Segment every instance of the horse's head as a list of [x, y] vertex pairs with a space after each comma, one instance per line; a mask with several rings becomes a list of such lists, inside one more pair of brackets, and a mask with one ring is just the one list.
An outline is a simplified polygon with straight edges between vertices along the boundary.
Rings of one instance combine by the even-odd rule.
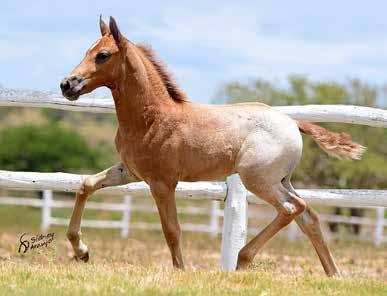
[[60, 86], [63, 95], [70, 100], [76, 100], [81, 95], [90, 92], [99, 87], [106, 86], [113, 89], [122, 72], [125, 55], [120, 53], [127, 52], [125, 50], [129, 43], [120, 32], [114, 18], [110, 17], [109, 27], [100, 17], [100, 28], [102, 37], [96, 41], [92, 47], [88, 49], [84, 58], [80, 63], [70, 74], [61, 81]]

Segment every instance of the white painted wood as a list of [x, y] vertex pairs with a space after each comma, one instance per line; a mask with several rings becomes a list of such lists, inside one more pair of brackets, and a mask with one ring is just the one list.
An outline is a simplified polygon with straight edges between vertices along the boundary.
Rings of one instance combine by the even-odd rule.
[[[125, 209], [125, 205], [121, 203], [100, 202], [87, 201], [86, 205], [86, 209], [101, 210], [112, 211], [123, 212]], [[72, 201], [52, 200], [52, 208], [71, 208], [71, 210], [74, 206], [74, 202]]]
[[0, 89], [0, 106], [34, 107], [43, 108], [50, 108], [62, 110], [81, 111], [97, 113], [115, 113], [115, 108], [113, 98], [98, 98], [83, 96], [78, 101], [69, 101], [62, 96], [57, 94], [47, 92], [12, 89], [4, 89]]
[[219, 218], [218, 214], [219, 210], [219, 201], [212, 201], [211, 203], [210, 222], [211, 233], [215, 238], [219, 232]]
[[[367, 107], [343, 105], [306, 105], [302, 106], [284, 106], [272, 107], [287, 114], [294, 119], [300, 119], [312, 122], [330, 122], [359, 124], [380, 127], [387, 127], [387, 110]], [[115, 113], [115, 108], [113, 98], [98, 98], [83, 96], [78, 101], [69, 101], [60, 95], [44, 92], [9, 89], [0, 89], [0, 106], [38, 107], [51, 108], [65, 110], [90, 112], [99, 113]]]
[[[83, 219], [81, 223], [81, 227], [84, 228], [113, 228], [111, 229], [116, 228], [121, 229], [122, 227], [122, 221], [118, 220], [114, 221], [115, 220], [95, 220]], [[70, 219], [61, 218], [51, 217], [51, 224], [54, 225], [61, 225], [68, 226], [70, 221]]]
[[[85, 227], [109, 228], [120, 228], [122, 237], [127, 237], [131, 228], [137, 229], [137, 228], [150, 230], [161, 229], [159, 224], [145, 223], [138, 223], [130, 224], [130, 213], [134, 211], [150, 213], [158, 213], [156, 206], [142, 205], [138, 205], [132, 206], [129, 200], [130, 196], [125, 197], [123, 203], [96, 202], [90, 201], [86, 204], [86, 209], [113, 211], [118, 211], [123, 213], [123, 217], [120, 223], [117, 221], [104, 220], [97, 222], [93, 222], [97, 220], [90, 220], [84, 219], [84, 223]], [[57, 225], [68, 226], [69, 220], [49, 216], [52, 208], [73, 208], [75, 202], [71, 201], [56, 200], [52, 199], [50, 203], [47, 203], [49, 211], [43, 214], [44, 200], [35, 198], [7, 197], [0, 197], [0, 205], [9, 205], [28, 206], [42, 208], [42, 215], [41, 223], [48, 226], [43, 228], [48, 229], [50, 225]], [[212, 203], [216, 203], [218, 205], [212, 209], [189, 206], [179, 208], [179, 213], [182, 213], [192, 215], [210, 215], [214, 214], [218, 217], [223, 216], [223, 212], [219, 207], [219, 201], [212, 201]], [[214, 234], [215, 228], [210, 225], [201, 224], [183, 223], [181, 226], [183, 231], [200, 232]], [[220, 232], [218, 220], [217, 234]], [[124, 214], [127, 208], [129, 212]], [[216, 208], [216, 212], [212, 210]], [[48, 223], [43, 221], [50, 221]]]
[[364, 217], [349, 216], [337, 215], [328, 215], [320, 214], [322, 215], [318, 215], [320, 221], [328, 222], [341, 223], [357, 225], [362, 225], [366, 226], [366, 225], [370, 226], [374, 226], [377, 224], [376, 223], [375, 219]]
[[[199, 224], [186, 223], [179, 225], [181, 226], [181, 230], [185, 232], [194, 232], [211, 233], [211, 229], [209, 228], [207, 224]], [[161, 230], [161, 226], [160, 224], [156, 224], [144, 222], [136, 222], [131, 224], [131, 228], [133, 229], [154, 230]]]
[[288, 239], [291, 241], [295, 241], [295, 240], [297, 236], [298, 230], [298, 226], [295, 221], [293, 221], [289, 224], [288, 229]]
[[[208, 210], [207, 208], [188, 206], [184, 207], [179, 207], [179, 213], [181, 213], [193, 215], [211, 215], [212, 210]], [[151, 213], [158, 213], [156, 206], [144, 205], [132, 205], [131, 207], [132, 211], [144, 212]], [[217, 213], [219, 217], [219, 212], [221, 210], [219, 209]], [[215, 201], [213, 202], [217, 202], [219, 201]]]
[[46, 232], [49, 228], [50, 227], [52, 199], [52, 191], [50, 190], [44, 190], [43, 193], [43, 198], [41, 216], [41, 230], [42, 232]]
[[[371, 238], [377, 246], [386, 241], [387, 241], [383, 233], [383, 229], [387, 224], [387, 219], [384, 219], [384, 214], [380, 212], [375, 219], [364, 217], [349, 217], [338, 215], [319, 215], [320, 221], [375, 226], [375, 235]], [[223, 210], [219, 208], [219, 201], [212, 201], [218, 204], [217, 208], [211, 205], [211, 209], [190, 206], [179, 208], [179, 213], [194, 215], [211, 215], [211, 220], [213, 215], [219, 217], [223, 216]], [[0, 197], [0, 205], [17, 205], [43, 208], [43, 199], [14, 197]], [[87, 209], [115, 211], [123, 212], [127, 206], [123, 203], [96, 202], [90, 201], [86, 205]], [[182, 229], [186, 231], [210, 233], [211, 235], [215, 234], [214, 226], [209, 225], [199, 224], [182, 224]], [[251, 213], [247, 215], [251, 218], [258, 218], [261, 220], [272, 220], [275, 213], [270, 207], [258, 213]], [[133, 223], [127, 228], [150, 230], [154, 230], [161, 229], [159, 224], [145, 223]], [[131, 211], [136, 211], [150, 213], [157, 213], [156, 207], [147, 205], [135, 205], [130, 207]], [[73, 201], [60, 201], [52, 199], [50, 208], [73, 208]], [[68, 226], [68, 219], [58, 219], [54, 217], [50, 217], [50, 224], [61, 225]], [[105, 228], [120, 228], [122, 233], [125, 224], [121, 220], [121, 224], [114, 222], [113, 225], [108, 220]], [[90, 227], [97, 227], [104, 228], [105, 222], [99, 222], [95, 225], [93, 221], [88, 220], [84, 223]], [[248, 233], [255, 235], [259, 232], [260, 228], [254, 225], [254, 228], [248, 229]], [[288, 238], [292, 239], [294, 238], [292, 233], [297, 234], [295, 229], [289, 229]], [[385, 209], [381, 208], [377, 211], [382, 211]], [[217, 233], [221, 230], [218, 228]], [[123, 216], [123, 220], [127, 220]]]
[[[34, 190], [40, 190], [67, 191], [76, 192], [86, 175], [81, 175], [61, 173], [45, 173], [0, 171], [0, 188], [7, 189]], [[361, 189], [357, 190], [347, 189], [296, 189], [300, 196], [308, 202], [315, 204], [348, 207], [387, 207], [387, 190], [367, 190]], [[198, 200], [223, 200], [226, 192], [224, 187], [221, 183], [205, 182], [179, 182], [176, 191], [176, 197], [180, 198]], [[104, 188], [97, 192], [115, 195], [120, 195], [129, 194], [133, 197], [150, 195], [149, 187], [143, 182], [139, 182], [121, 186]], [[252, 203], [262, 204], [264, 202], [248, 191], [248, 201]]]
[[125, 195], [123, 201], [123, 205], [124, 205], [122, 221], [121, 237], [123, 238], [127, 238], [129, 234], [130, 228], [130, 221], [131, 203], [131, 196], [129, 195]]
[[224, 270], [235, 270], [239, 251], [246, 244], [247, 228], [247, 191], [237, 174], [227, 177], [227, 194], [224, 211], [223, 227], [221, 249], [221, 268]]
[[0, 205], [10, 205], [27, 206], [41, 208], [43, 203], [43, 201], [35, 198], [31, 198], [13, 197], [1, 197], [0, 200]]
[[376, 209], [376, 219], [375, 238], [375, 244], [376, 246], [380, 246], [383, 242], [384, 240], [384, 227], [385, 223], [384, 214], [385, 209], [381, 207], [380, 207]]
[[[46, 173], [24, 172], [0, 171], [0, 188], [7, 189], [34, 190], [43, 190], [47, 189], [55, 191], [76, 192], [87, 175], [81, 175], [62, 173]], [[176, 189], [176, 197], [180, 198], [204, 200], [223, 200], [225, 192], [223, 185], [219, 183], [203, 182], [196, 182], [192, 183], [188, 182], [179, 182], [179, 183]], [[139, 182], [121, 186], [113, 187], [109, 187], [99, 190], [98, 192], [114, 195], [120, 195], [129, 194], [133, 197], [139, 196], [150, 195], [150, 191], [148, 185], [143, 182]]]
[[[350, 189], [296, 189], [297, 193], [306, 201], [309, 203], [314, 204], [331, 206], [352, 207], [387, 207], [387, 190], [378, 190], [356, 189], [358, 190]], [[249, 192], [248, 195], [248, 200], [250, 203], [263, 204], [264, 202], [253, 194]]]
[[[9, 197], [8, 197], [0, 197], [0, 205], [16, 205], [36, 207], [41, 208], [43, 203], [43, 201], [36, 198]], [[125, 209], [125, 205], [121, 203], [99, 202], [88, 201], [86, 205], [86, 209], [100, 210], [115, 211], [121, 212]], [[180, 207], [179, 212], [192, 215], [206, 215], [211, 214], [211, 210], [205, 208], [189, 206], [184, 207]], [[156, 206], [142, 205], [132, 205], [131, 207], [132, 211], [144, 212], [151, 213], [158, 213]], [[51, 208], [73, 208], [75, 202], [71, 201], [55, 200], [53, 199], [51, 203]], [[217, 216], [219, 217], [223, 215], [223, 211], [219, 208], [217, 212]]]
[[377, 127], [387, 127], [387, 110], [367, 107], [346, 105], [305, 105], [301, 106], [278, 106], [274, 108], [289, 115], [290, 117], [311, 122], [329, 122], [344, 123], [365, 125]]
[[[91, 220], [83, 219], [81, 227], [86, 228], [99, 228], [118, 229], [122, 229], [122, 221], [104, 220]], [[181, 229], [184, 231], [190, 232], [211, 233], [211, 229], [209, 228], [207, 224], [199, 224], [185, 223], [181, 225]], [[142, 222], [134, 222], [136, 223], [131, 223], [130, 227], [131, 229], [152, 230], [161, 230], [161, 225], [152, 223]], [[51, 225], [68, 226], [70, 220], [62, 218], [54, 218], [54, 216], [51, 220]]]

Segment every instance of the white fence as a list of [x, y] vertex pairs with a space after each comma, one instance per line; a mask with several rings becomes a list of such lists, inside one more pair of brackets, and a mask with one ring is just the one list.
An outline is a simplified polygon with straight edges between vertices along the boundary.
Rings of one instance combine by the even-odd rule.
[[[241, 247], [245, 244], [247, 232], [247, 202], [262, 203], [259, 199], [245, 189], [237, 175], [232, 175], [227, 180], [227, 197], [224, 210], [221, 263], [222, 269], [234, 269], [236, 265], [237, 255]], [[387, 111], [373, 108], [336, 105], [311, 105], [303, 106], [275, 107], [294, 118], [314, 122], [337, 122], [368, 125], [378, 127], [387, 127]], [[378, 218], [376, 235], [378, 245], [384, 241], [383, 232], [386, 224], [383, 207], [387, 207], [387, 190], [296, 190], [308, 202], [327, 205], [359, 207], [381, 207], [378, 211]], [[76, 191], [85, 176], [57, 173], [35, 173], [0, 171], [0, 188], [12, 189], [35, 190]], [[44, 107], [78, 111], [114, 113], [114, 105], [111, 100], [91, 99], [70, 102], [58, 97], [50, 95], [45, 97], [39, 96], [32, 99], [27, 95], [4, 89], [0, 94], [0, 106], [21, 106]], [[180, 182], [175, 193], [179, 198], [214, 200], [224, 200], [226, 192], [225, 186], [219, 183], [202, 182], [190, 183]], [[100, 190], [109, 193], [124, 195], [128, 194], [132, 196], [149, 194], [149, 188], [143, 183], [136, 183], [123, 186], [107, 188]], [[50, 207], [45, 207], [42, 212], [45, 225], [50, 223]], [[117, 226], [124, 228], [122, 221], [117, 221]], [[123, 219], [129, 219], [130, 213], [125, 213]], [[101, 225], [101, 221], [93, 221], [94, 225]], [[124, 235], [130, 229], [122, 229]], [[65, 221], [57, 220], [58, 224]]]
[[[117, 228], [121, 230], [121, 236], [125, 239], [128, 235], [130, 229], [161, 230], [160, 223], [154, 224], [141, 222], [134, 223], [130, 221], [132, 212], [157, 213], [157, 209], [155, 205], [139, 204], [132, 202], [132, 195], [124, 195], [122, 203], [100, 202], [89, 201], [86, 206], [86, 209], [122, 212], [122, 218], [120, 221], [114, 220], [82, 220], [82, 227], [103, 228]], [[43, 195], [41, 199], [34, 198], [10, 197], [0, 197], [0, 205], [11, 205], [37, 207], [41, 209], [41, 230], [44, 232], [48, 230], [51, 225], [58, 225], [67, 226], [70, 219], [57, 218], [52, 215], [52, 209], [61, 208], [73, 208], [74, 202], [66, 200], [54, 200], [52, 190], [43, 190]], [[224, 212], [220, 205], [220, 201], [212, 199], [210, 208], [208, 205], [202, 207], [192, 206], [178, 207], [179, 214], [208, 216], [208, 224], [203, 224], [183, 223], [181, 226], [184, 231], [208, 233], [215, 235], [221, 233], [220, 222], [220, 218], [224, 216]], [[319, 214], [320, 221], [328, 222], [363, 225], [375, 227], [374, 237], [365, 237], [366, 240], [373, 241], [377, 246], [386, 240], [383, 236], [383, 229], [387, 224], [387, 219], [384, 219], [384, 207], [369, 208], [376, 210], [375, 218]], [[248, 211], [248, 219], [269, 220], [274, 219], [275, 211], [270, 207], [260, 207], [259, 210]], [[293, 240], [297, 237], [299, 232], [295, 223], [288, 228], [288, 239]], [[259, 231], [258, 225], [254, 224], [251, 228], [248, 229], [248, 233], [255, 234]]]
[[[86, 206], [87, 209], [120, 212], [122, 213], [122, 220], [98, 220], [82, 219], [82, 227], [103, 228], [116, 228], [121, 230], [121, 237], [125, 238], [128, 237], [130, 229], [161, 230], [160, 224], [139, 222], [135, 223], [131, 222], [131, 215], [133, 212], [154, 213], [158, 213], [157, 209], [154, 204], [153, 206], [143, 204], [141, 205], [132, 203], [132, 197], [124, 194], [122, 203], [100, 202], [89, 201]], [[41, 199], [33, 198], [9, 197], [0, 197], [0, 205], [6, 205], [29, 206], [41, 209], [41, 231], [46, 232], [51, 225], [57, 225], [68, 226], [69, 219], [54, 217], [52, 213], [52, 209], [62, 208], [73, 208], [74, 204], [72, 201], [56, 200], [53, 197], [53, 192], [50, 190], [44, 190]], [[221, 232], [219, 218], [223, 216], [223, 211], [220, 207], [220, 202], [216, 200], [211, 201], [211, 207], [202, 207], [186, 206], [178, 209], [180, 214], [195, 215], [204, 215], [209, 217], [208, 224], [188, 223], [181, 224], [182, 231], [202, 232], [216, 235]]]

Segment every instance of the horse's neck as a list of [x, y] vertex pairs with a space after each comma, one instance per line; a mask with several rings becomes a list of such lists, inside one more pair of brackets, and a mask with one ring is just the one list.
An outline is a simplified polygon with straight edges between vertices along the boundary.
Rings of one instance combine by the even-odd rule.
[[117, 88], [112, 92], [115, 103], [117, 116], [119, 124], [121, 130], [130, 133], [134, 132], [137, 133], [146, 132], [148, 128], [157, 118], [168, 117], [169, 112], [166, 112], [176, 103], [170, 98], [169, 98], [163, 86], [157, 84], [158, 80], [147, 72], [146, 77], [129, 77], [120, 81]]

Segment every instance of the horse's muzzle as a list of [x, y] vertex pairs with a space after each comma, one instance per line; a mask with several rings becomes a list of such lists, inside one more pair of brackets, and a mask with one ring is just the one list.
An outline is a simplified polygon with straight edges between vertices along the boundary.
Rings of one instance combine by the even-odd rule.
[[66, 77], [61, 81], [60, 86], [63, 96], [67, 98], [68, 100], [73, 101], [78, 99], [81, 93], [82, 89], [86, 86], [87, 82], [88, 81], [81, 76], [79, 75], [73, 75], [75, 76]]

